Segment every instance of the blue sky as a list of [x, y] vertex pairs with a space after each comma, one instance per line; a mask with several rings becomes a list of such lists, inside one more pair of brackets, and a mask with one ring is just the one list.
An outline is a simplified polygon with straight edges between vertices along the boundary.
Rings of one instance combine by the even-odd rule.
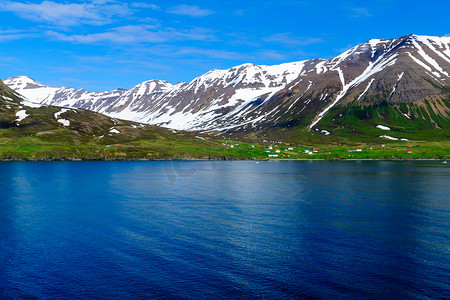
[[129, 88], [143, 81], [153, 79], [163, 79], [171, 82], [188, 81], [212, 69], [224, 69], [247, 62], [269, 65], [315, 58], [331, 58], [351, 47], [372, 38], [394, 38], [413, 33], [425, 35], [450, 35], [448, 19], [449, 6], [448, 1], [397, 1], [391, 0], [369, 1], [257, 1], [253, 0], [191, 1], [116, 1], [112, 0], [68, 1], [53, 0], [49, 1], [0, 1], [0, 78], [26, 75], [48, 85], [73, 87], [99, 91], [120, 88]]

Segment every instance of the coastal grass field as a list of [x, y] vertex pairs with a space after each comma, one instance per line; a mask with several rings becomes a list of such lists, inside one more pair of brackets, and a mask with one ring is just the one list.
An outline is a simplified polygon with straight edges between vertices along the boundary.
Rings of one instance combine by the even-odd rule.
[[450, 159], [450, 142], [446, 141], [440, 142], [424, 142], [404, 141], [400, 142], [382, 141], [376, 144], [368, 144], [364, 143], [348, 145], [339, 144], [296, 144], [272, 141], [267, 141], [260, 143], [251, 143], [229, 140], [211, 139], [207, 137], [190, 137], [182, 139], [170, 139], [160, 136], [151, 140], [141, 140], [124, 143], [102, 144], [72, 144], [44, 141], [36, 137], [25, 137], [17, 139], [10, 139], [0, 138], [0, 158], [4, 160], [153, 160], [186, 159], [385, 159], [389, 160], [396, 159]]

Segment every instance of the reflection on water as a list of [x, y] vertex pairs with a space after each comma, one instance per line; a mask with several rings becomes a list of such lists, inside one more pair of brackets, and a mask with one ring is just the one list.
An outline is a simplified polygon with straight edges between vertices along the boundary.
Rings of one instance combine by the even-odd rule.
[[128, 298], [260, 297], [269, 298], [315, 297], [394, 298], [450, 298], [449, 276], [450, 232], [450, 174], [448, 166], [437, 162], [309, 162], [303, 161], [281, 162], [160, 162], [0, 163], [0, 297], [71, 298], [75, 297]]

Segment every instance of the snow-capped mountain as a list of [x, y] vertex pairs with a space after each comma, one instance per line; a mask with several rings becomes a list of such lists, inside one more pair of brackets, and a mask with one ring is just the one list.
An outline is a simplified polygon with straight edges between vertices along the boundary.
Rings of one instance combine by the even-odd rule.
[[144, 82], [129, 90], [120, 89], [111, 91], [101, 92], [92, 92], [81, 89], [77, 90], [73, 88], [63, 87], [59, 88], [55, 87], [47, 86], [37, 82], [33, 79], [25, 76], [11, 77], [4, 80], [5, 84], [22, 95], [30, 101], [43, 105], [49, 105], [73, 107], [80, 108], [93, 111], [111, 113], [120, 110], [131, 101], [138, 98], [142, 98], [143, 96], [161, 92], [173, 86], [169, 82], [154, 80]]
[[250, 64], [245, 64], [226, 70], [213, 70], [187, 83], [183, 82], [175, 85], [165, 81], [153, 80], [144, 82], [129, 90], [117, 90], [105, 92], [89, 92], [82, 89], [47, 87], [27, 77], [12, 77], [4, 80], [5, 84], [23, 95], [31, 101], [44, 105], [54, 105], [91, 110], [119, 118], [151, 124], [156, 124], [175, 129], [198, 130], [220, 130], [243, 129], [253, 130], [269, 126], [291, 126], [298, 123], [313, 129], [335, 106], [353, 102], [363, 105], [384, 102], [393, 104], [417, 102], [429, 98], [438, 98], [447, 93], [450, 82], [450, 37], [436, 37], [411, 35], [395, 39], [374, 39], [356, 46], [329, 60], [317, 59], [271, 66], [261, 66]]
[[380, 103], [384, 101], [391, 104], [409, 103], [423, 100], [427, 97], [433, 99], [442, 97], [448, 93], [450, 66], [450, 37], [436, 37], [412, 35], [395, 39], [375, 39], [354, 47], [334, 58], [327, 61], [323, 60], [317, 63], [314, 68], [273, 96], [271, 100], [260, 106], [249, 108], [245, 107], [231, 118], [226, 118], [231, 127], [248, 123], [251, 127], [278, 126], [291, 126], [299, 123], [312, 129], [336, 105], [345, 105], [352, 101], [359, 105], [368, 105]]
[[91, 110], [119, 118], [152, 124], [159, 124], [176, 129], [196, 129], [205, 128], [204, 124], [233, 110], [238, 106], [259, 98], [263, 99], [268, 98], [280, 90], [314, 65], [314, 61], [283, 64], [275, 66], [259, 66], [251, 64], [246, 64], [226, 70], [213, 70], [195, 79], [189, 83], [184, 82], [174, 85], [166, 81], [154, 80], [144, 82], [129, 90], [118, 90], [103, 92], [89, 92], [82, 89], [78, 90], [64, 87], [60, 88], [45, 86], [28, 77], [23, 76], [6, 78], [3, 82], [31, 101], [44, 105], [53, 105], [80, 108]]

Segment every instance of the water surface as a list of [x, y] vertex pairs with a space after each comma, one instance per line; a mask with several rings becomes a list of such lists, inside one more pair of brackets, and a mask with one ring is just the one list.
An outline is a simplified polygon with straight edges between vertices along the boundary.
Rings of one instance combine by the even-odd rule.
[[22, 162], [0, 163], [0, 298], [114, 298], [118, 299], [167, 298], [296, 298], [300, 297], [343, 298], [450, 298], [450, 168], [438, 161], [422, 162], [346, 161], [211, 162], [196, 162]]

